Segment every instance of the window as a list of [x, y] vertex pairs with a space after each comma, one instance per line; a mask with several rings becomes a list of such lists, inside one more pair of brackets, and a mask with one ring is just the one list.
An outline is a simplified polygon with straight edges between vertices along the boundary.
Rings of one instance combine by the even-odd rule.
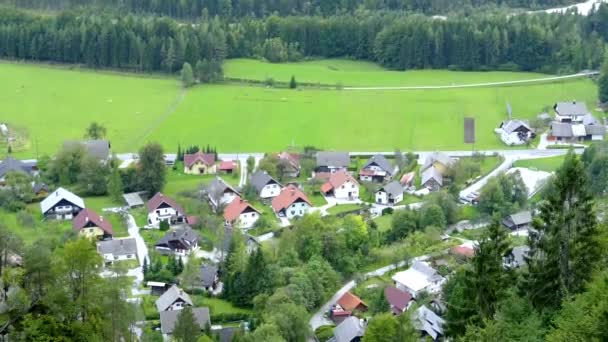
[[291, 215], [295, 215], [295, 210], [292, 210], [291, 213]]
[[90, 228], [89, 231], [91, 233], [95, 232], [94, 231], [94, 228]]
[[127, 258], [131, 259], [132, 257], [133, 259], [133, 255], [129, 254], [128, 256], [127, 254]]

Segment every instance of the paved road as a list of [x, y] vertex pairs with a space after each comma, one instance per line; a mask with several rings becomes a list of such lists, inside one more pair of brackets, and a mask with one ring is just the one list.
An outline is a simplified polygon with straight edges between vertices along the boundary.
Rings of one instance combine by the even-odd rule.
[[587, 16], [595, 6], [599, 6], [599, 4], [608, 2], [608, 0], [589, 0], [582, 3], [572, 5], [568, 6], [554, 8], [543, 10], [526, 12], [529, 13], [537, 13], [541, 12], [552, 13], [563, 13], [569, 10], [576, 8], [578, 13], [584, 16]]

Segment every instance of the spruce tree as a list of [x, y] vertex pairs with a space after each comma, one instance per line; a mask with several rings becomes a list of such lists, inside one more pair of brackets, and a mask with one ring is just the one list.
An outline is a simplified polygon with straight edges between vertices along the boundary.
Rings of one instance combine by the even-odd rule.
[[195, 83], [194, 81], [194, 77], [192, 68], [190, 64], [186, 62], [187, 63], [184, 63], [182, 68], [181, 71], [181, 77], [182, 85], [186, 88], [191, 86]]
[[123, 189], [122, 179], [117, 165], [114, 165], [111, 170], [111, 173], [108, 182], [107, 189], [108, 187], [108, 192], [113, 201], [117, 203], [120, 203], [122, 199]]
[[198, 324], [190, 306], [186, 306], [184, 309], [180, 310], [177, 319], [172, 335], [175, 340], [181, 342], [196, 342], [198, 338], [201, 334], [201, 328], [199, 324]]
[[608, 52], [605, 57], [605, 59], [600, 72], [600, 76], [598, 80], [598, 96], [600, 103], [608, 103]]
[[588, 185], [588, 179], [582, 163], [574, 153], [570, 151], [561, 167], [557, 171], [545, 200], [540, 205], [540, 214], [533, 223], [534, 231], [529, 237], [530, 251], [527, 258], [528, 270], [525, 276], [525, 287], [534, 306], [540, 311], [550, 311], [558, 309], [563, 299], [582, 291], [584, 283], [589, 280], [596, 265], [601, 259], [601, 250], [598, 238], [598, 226], [593, 208], [594, 204]]
[[290, 89], [296, 89], [297, 87], [297, 83], [295, 78], [296, 77], [292, 75], [289, 86]]

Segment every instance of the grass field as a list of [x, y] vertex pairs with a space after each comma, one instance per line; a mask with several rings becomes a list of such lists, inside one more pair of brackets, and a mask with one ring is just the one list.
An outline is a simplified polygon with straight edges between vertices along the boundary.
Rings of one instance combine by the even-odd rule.
[[[463, 117], [476, 117], [477, 149], [505, 148], [492, 130], [506, 117], [506, 103], [510, 101], [516, 118], [531, 118], [556, 101], [566, 99], [579, 99], [595, 104], [596, 88], [592, 81], [585, 79], [546, 84], [489, 88], [403, 91], [344, 91], [307, 88], [299, 91], [240, 85], [206, 85], [193, 88], [183, 95], [176, 80], [123, 76], [87, 71], [74, 71], [29, 65], [0, 63], [1, 121], [27, 129], [29, 149], [17, 154], [23, 157], [36, 155], [36, 144], [40, 154], [56, 152], [65, 139], [81, 139], [86, 127], [91, 121], [99, 121], [108, 127], [108, 136], [115, 152], [132, 152], [147, 141], [159, 141], [169, 152], [174, 152], [179, 144], [210, 144], [222, 152], [268, 152], [280, 150], [293, 143], [298, 146], [312, 145], [325, 149], [368, 150], [385, 151], [398, 147], [403, 150], [449, 150], [470, 149], [462, 140]], [[384, 79], [401, 84], [462, 83], [530, 78], [539, 75], [523, 73], [474, 73], [439, 71], [395, 72], [385, 71], [370, 63], [341, 61], [344, 70], [372, 70], [356, 78], [372, 85]], [[278, 70], [285, 68], [299, 68], [302, 63], [271, 65]], [[240, 62], [227, 63], [227, 74], [231, 75]], [[336, 61], [320, 61], [319, 65]]]
[[276, 64], [250, 59], [233, 59], [225, 62], [225, 77], [233, 79], [242, 79], [264, 81], [270, 77], [277, 82], [289, 82], [293, 74], [298, 82], [314, 84], [333, 85], [340, 84], [344, 86], [392, 86], [455, 85], [507, 81], [546, 77], [550, 75], [527, 73], [501, 72], [470, 72], [464, 73], [460, 72], [429, 70], [417, 70], [404, 72], [398, 71], [388, 71], [375, 63], [340, 59], [330, 59], [291, 63]]
[[555, 156], [557, 157], [542, 158], [527, 160], [522, 160], [516, 161], [513, 165], [513, 167], [518, 167], [534, 169], [541, 171], [552, 172], [558, 169], [562, 164], [564, 160], [565, 156]]

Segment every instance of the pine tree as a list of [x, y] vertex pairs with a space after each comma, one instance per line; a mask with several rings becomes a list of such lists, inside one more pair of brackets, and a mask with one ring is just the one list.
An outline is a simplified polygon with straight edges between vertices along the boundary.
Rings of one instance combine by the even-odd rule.
[[177, 274], [181, 274], [183, 272], [184, 268], [184, 264], [181, 255], [177, 261], [176, 269], [177, 273]]
[[181, 71], [181, 79], [183, 87], [187, 88], [192, 86], [195, 82], [192, 68], [190, 64], [186, 62], [187, 63], [184, 63], [182, 68]]
[[181, 342], [196, 342], [198, 338], [201, 334], [201, 328], [197, 322], [195, 317], [190, 306], [188, 306], [183, 309], [179, 312], [177, 319], [172, 335], [175, 340]]
[[289, 86], [290, 89], [296, 89], [297, 87], [297, 83], [295, 78], [296, 77], [292, 75]]
[[598, 95], [600, 103], [608, 103], [608, 52], [605, 57], [605, 59], [601, 69], [600, 76], [598, 80], [598, 90], [599, 94]]
[[142, 268], [142, 272], [144, 276], [144, 278], [145, 278], [148, 272], [148, 259], [146, 258], [145, 257], [143, 263]]
[[123, 191], [123, 187], [122, 180], [119, 169], [118, 170], [118, 165], [114, 165], [111, 170], [111, 173], [108, 182], [107, 189], [108, 187], [108, 192], [113, 201], [117, 203], [121, 202]]
[[566, 157], [562, 166], [557, 171], [545, 200], [540, 205], [540, 214], [533, 223], [534, 231], [529, 237], [530, 251], [527, 258], [528, 270], [525, 275], [525, 288], [536, 310], [552, 311], [560, 307], [563, 299], [582, 291], [584, 283], [589, 280], [597, 263], [601, 260], [601, 250], [598, 238], [598, 226], [593, 208], [594, 204], [588, 185], [588, 178], [581, 161], [571, 150]]

